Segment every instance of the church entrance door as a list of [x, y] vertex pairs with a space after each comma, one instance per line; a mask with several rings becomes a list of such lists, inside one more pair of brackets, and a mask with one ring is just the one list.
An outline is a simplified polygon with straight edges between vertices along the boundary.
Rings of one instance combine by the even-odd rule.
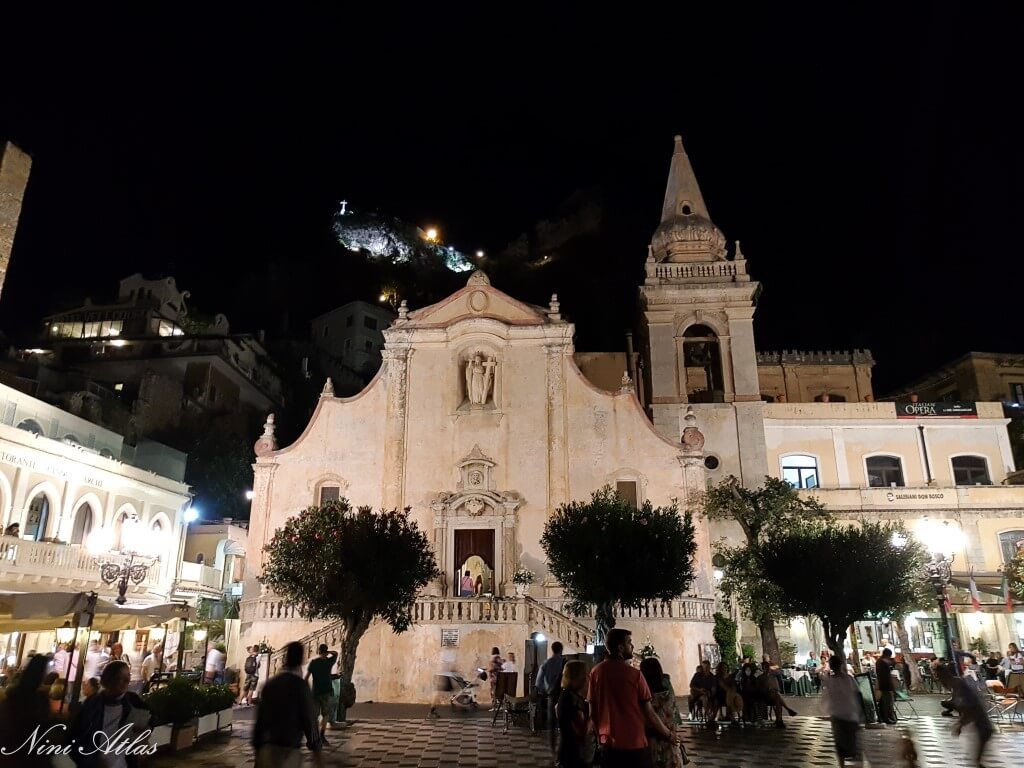
[[[478, 528], [476, 529], [455, 529], [454, 534], [454, 563], [456, 567], [454, 575], [455, 594], [462, 597], [495, 593], [494, 575], [495, 559], [495, 530], [491, 528]], [[469, 570], [472, 587], [462, 581]]]

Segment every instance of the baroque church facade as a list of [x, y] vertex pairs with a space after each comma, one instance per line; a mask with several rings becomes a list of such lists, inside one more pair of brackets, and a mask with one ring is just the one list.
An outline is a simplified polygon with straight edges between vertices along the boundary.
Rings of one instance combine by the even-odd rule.
[[[560, 587], [548, 575], [540, 540], [545, 522], [557, 507], [610, 484], [628, 498], [692, 510], [697, 530], [696, 576], [688, 594], [620, 615], [619, 624], [656, 648], [667, 672], [684, 681], [702, 658], [715, 656], [712, 612], [731, 609], [720, 600], [711, 563], [712, 541], [739, 535], [730, 524], [710, 524], [696, 515], [703, 489], [731, 474], [752, 488], [773, 474], [822, 499], [839, 516], [907, 519], [910, 525], [943, 522], [959, 530], [961, 561], [980, 571], [997, 569], [1001, 536], [1024, 525], [1024, 494], [1001, 483], [1014, 467], [1001, 409], [991, 403], [972, 404], [970, 418], [899, 418], [897, 403], [875, 403], [870, 394], [870, 353], [760, 353], [755, 349], [753, 320], [759, 284], [751, 279], [739, 243], [727, 251], [725, 236], [713, 223], [681, 141], [677, 136], [661, 219], [648, 250], [645, 280], [639, 291], [642, 366], [628, 364], [617, 387], [587, 379], [574, 360], [573, 325], [562, 317], [556, 295], [546, 307], [524, 304], [491, 285], [485, 273], [473, 273], [466, 286], [438, 303], [411, 311], [404, 304], [385, 334], [384, 366], [356, 397], [336, 398], [329, 380], [305, 432], [290, 446], [276, 446], [271, 416], [257, 446], [242, 614], [243, 644], [264, 640], [277, 648], [290, 640], [337, 645], [337, 626], [303, 621], [297, 610], [259, 585], [264, 546], [286, 519], [307, 506], [341, 496], [355, 504], [404, 509], [430, 534], [442, 576], [416, 600], [413, 628], [400, 636], [376, 623], [360, 643], [354, 681], [361, 701], [430, 701], [435, 663], [445, 651], [464, 673], [485, 665], [492, 646], [525, 654], [527, 679], [537, 638], [562, 641], [570, 652], [584, 652], [592, 639], [593, 617], [573, 617], [563, 607]], [[991, 618], [984, 628], [995, 643], [1020, 637], [1024, 623], [1011, 614]], [[821, 646], [811, 622], [792, 628], [792, 639], [809, 650]], [[539, 576], [526, 595], [516, 594], [511, 575], [523, 565]], [[469, 569], [480, 596], [459, 597], [459, 576]], [[964, 458], [985, 469], [977, 484], [962, 483]], [[922, 653], [934, 629], [911, 640]], [[963, 632], [983, 631], [977, 621]], [[748, 625], [743, 639], [757, 641]]]

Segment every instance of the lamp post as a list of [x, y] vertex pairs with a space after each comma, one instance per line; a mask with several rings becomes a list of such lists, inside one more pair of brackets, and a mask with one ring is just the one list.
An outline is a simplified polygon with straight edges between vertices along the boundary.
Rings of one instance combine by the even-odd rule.
[[954, 654], [952, 634], [947, 609], [946, 589], [952, 578], [952, 567], [961, 539], [960, 532], [947, 521], [930, 521], [926, 517], [918, 530], [923, 542], [931, 555], [931, 560], [924, 565], [924, 576], [935, 590], [947, 652], [951, 658], [954, 674], [959, 675], [959, 667]]
[[[147, 538], [143, 524], [135, 516], [123, 521], [121, 535], [122, 541], [121, 556], [127, 555], [127, 562], [110, 560], [100, 563], [100, 577], [107, 586], [118, 583], [118, 596], [115, 601], [119, 605], [125, 605], [129, 582], [139, 585], [148, 574], [151, 563], [135, 562], [139, 558], [148, 558], [152, 557], [151, 542]], [[109, 557], [113, 546], [113, 533], [107, 528], [99, 528], [88, 537], [87, 548], [98, 557]]]

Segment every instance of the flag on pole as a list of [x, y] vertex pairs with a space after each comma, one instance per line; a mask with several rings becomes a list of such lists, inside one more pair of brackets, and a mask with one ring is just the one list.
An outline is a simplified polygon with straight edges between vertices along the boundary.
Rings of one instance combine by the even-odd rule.
[[945, 609], [948, 614], [952, 614], [953, 610], [952, 605], [947, 594], [943, 593], [943, 602]]
[[969, 578], [969, 589], [971, 596], [971, 600], [974, 611], [979, 612], [981, 609], [981, 602], [976, 583], [972, 572]]

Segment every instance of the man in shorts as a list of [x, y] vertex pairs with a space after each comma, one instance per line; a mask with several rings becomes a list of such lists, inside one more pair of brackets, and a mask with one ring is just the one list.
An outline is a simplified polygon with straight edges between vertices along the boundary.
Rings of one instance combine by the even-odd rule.
[[259, 659], [256, 646], [251, 646], [246, 648], [247, 654], [244, 664], [244, 668], [245, 676], [243, 686], [243, 693], [239, 703], [244, 706], [251, 706], [253, 697], [259, 681]]
[[307, 681], [312, 677], [313, 682], [312, 691], [317, 707], [317, 711], [320, 718], [320, 737], [322, 743], [326, 743], [325, 734], [327, 727], [333, 727], [335, 720], [337, 708], [337, 703], [334, 693], [332, 671], [337, 661], [338, 653], [333, 651], [329, 651], [327, 644], [320, 644], [318, 650], [318, 657], [309, 662], [305, 678]]

